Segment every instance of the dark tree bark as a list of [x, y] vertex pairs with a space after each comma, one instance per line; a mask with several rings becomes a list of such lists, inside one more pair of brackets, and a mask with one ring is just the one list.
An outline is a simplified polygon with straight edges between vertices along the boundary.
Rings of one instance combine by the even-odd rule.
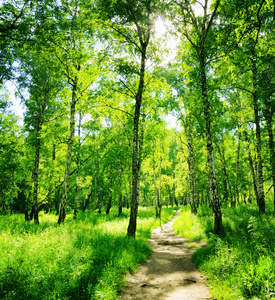
[[78, 185], [79, 172], [80, 164], [79, 166], [80, 156], [80, 152], [81, 140], [80, 142], [81, 134], [81, 122], [82, 120], [81, 109], [79, 109], [79, 116], [78, 133], [79, 140], [78, 147], [76, 161], [76, 175], [75, 192], [74, 210], [74, 215], [73, 217], [74, 221], [77, 217], [78, 205], [78, 190], [79, 186]]
[[120, 157], [119, 160], [119, 187], [118, 185], [119, 193], [119, 200], [118, 198], [119, 202], [119, 205], [118, 216], [121, 216], [122, 212], [122, 162]]
[[6, 213], [6, 211], [5, 204], [3, 191], [2, 184], [0, 181], [0, 192], [1, 206], [2, 214], [5, 215]]
[[109, 185], [109, 199], [106, 210], [106, 211], [107, 216], [110, 212], [110, 208], [111, 210], [113, 195], [112, 197], [113, 191], [113, 175], [112, 162], [110, 165], [110, 170]]
[[[122, 212], [122, 206], [123, 208], [122, 199], [122, 161], [120, 156], [119, 159], [119, 182], [118, 186], [119, 192], [118, 190], [119, 194], [118, 197], [119, 202], [118, 209], [119, 207], [118, 212], [118, 216], [121, 216]], [[119, 143], [119, 150], [120, 152], [121, 144], [121, 138], [122, 138], [120, 134]]]
[[[140, 163], [139, 158], [141, 154], [139, 151], [140, 150], [139, 143], [139, 123], [140, 113], [142, 102], [142, 97], [144, 89], [145, 66], [146, 62], [146, 52], [149, 41], [150, 35], [150, 31], [148, 30], [146, 41], [141, 43], [142, 48], [141, 51], [141, 59], [140, 74], [138, 91], [136, 97], [133, 133], [133, 140], [132, 163], [132, 196], [130, 206], [130, 218], [127, 233], [128, 236], [135, 237], [136, 229], [136, 224], [138, 209], [139, 185], [140, 167]], [[142, 35], [140, 38], [143, 41]]]
[[256, 127], [256, 143], [257, 155], [258, 179], [258, 201], [257, 201], [259, 208], [259, 212], [264, 214], [265, 210], [265, 198], [263, 182], [263, 174], [262, 157], [261, 136], [260, 120], [259, 115], [258, 101], [257, 94], [257, 71], [256, 62], [253, 58], [252, 63], [252, 70], [253, 86], [253, 90], [252, 99], [253, 101], [254, 119]]
[[274, 212], [275, 210], [275, 159], [274, 142], [274, 137], [272, 125], [272, 120], [273, 119], [269, 118], [265, 121], [267, 121], [267, 127], [269, 138], [269, 143], [270, 157], [271, 173], [273, 185], [273, 196]]
[[188, 163], [189, 183], [190, 196], [190, 200], [191, 212], [193, 213], [197, 213], [197, 209], [195, 201], [196, 192], [195, 189], [195, 181], [196, 183], [195, 176], [195, 156], [194, 152], [192, 136], [190, 131], [190, 127], [189, 124], [184, 124], [186, 125], [185, 128], [187, 143], [188, 153], [188, 160], [187, 158]]
[[90, 200], [91, 199], [93, 192], [94, 194], [94, 186], [93, 188], [94, 184], [94, 182], [93, 180], [93, 184], [92, 184], [90, 192], [86, 198], [83, 205], [83, 214], [88, 207], [90, 202]]
[[[273, 186], [273, 195], [274, 213], [275, 211], [275, 158], [274, 143], [273, 122], [272, 123], [275, 110], [274, 105], [272, 105], [272, 98], [273, 90], [271, 86], [270, 65], [268, 65], [264, 79], [266, 79], [264, 81], [266, 86], [264, 96], [264, 101], [265, 107], [263, 111], [266, 122], [266, 125], [268, 133], [269, 140], [270, 162], [271, 174]], [[274, 8], [275, 10], [275, 6], [274, 4]]]
[[156, 173], [156, 167], [155, 163], [154, 150], [153, 152], [153, 165], [154, 179], [154, 183], [155, 199], [155, 210], [156, 218], [159, 218], [160, 216], [159, 208], [158, 204], [159, 200], [159, 195], [157, 186]]
[[252, 176], [253, 185], [257, 203], [258, 205], [258, 198], [259, 200], [258, 194], [258, 190], [256, 177], [255, 170], [251, 153], [250, 149], [249, 144], [248, 136], [246, 131], [244, 131], [244, 134], [247, 146], [248, 152], [248, 156], [249, 164]]
[[162, 203], [161, 190], [161, 170], [162, 160], [160, 156], [159, 174], [159, 182], [158, 197], [158, 203], [157, 201], [158, 209], [158, 217], [161, 218]]
[[235, 182], [235, 186], [233, 207], [235, 207], [237, 202], [239, 202], [239, 195], [238, 188], [238, 184], [239, 164], [240, 148], [240, 144], [241, 138], [240, 140], [241, 134], [241, 133], [239, 130], [238, 137], [238, 145], [237, 149], [236, 166], [236, 171]]
[[[13, 168], [12, 166], [10, 170], [11, 174], [10, 187], [10, 213], [12, 216], [13, 212], [13, 191], [14, 177], [13, 179], [14, 173]], [[11, 156], [11, 164], [12, 162], [12, 154], [10, 154]]]
[[33, 210], [34, 222], [37, 224], [39, 224], [38, 209], [38, 189], [39, 171], [40, 151], [41, 146], [40, 135], [41, 128], [40, 123], [36, 131], [37, 137], [36, 136], [35, 151], [35, 162], [33, 176], [34, 183], [33, 192]]

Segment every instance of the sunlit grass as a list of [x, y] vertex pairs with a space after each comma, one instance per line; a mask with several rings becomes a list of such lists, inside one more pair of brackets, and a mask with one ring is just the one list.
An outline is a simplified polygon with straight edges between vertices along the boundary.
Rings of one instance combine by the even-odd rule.
[[190, 212], [192, 211], [188, 208], [184, 208], [181, 213], [176, 219], [174, 223], [174, 227], [173, 227], [176, 234], [180, 235], [189, 239], [196, 240], [206, 240], [206, 234], [205, 234], [203, 226], [199, 223], [197, 216], [196, 216]]
[[[128, 238], [126, 235], [128, 223], [128, 211], [118, 219], [115, 212], [111, 212], [110, 216], [94, 214], [87, 212], [78, 214], [78, 219], [74, 222], [72, 214], [68, 214], [65, 223], [60, 226], [56, 224], [58, 216], [39, 213], [40, 224], [36, 225], [32, 222], [24, 223], [24, 215], [0, 216], [0, 299], [112, 299], [116, 299], [118, 291], [123, 283], [124, 274], [128, 272], [134, 272], [140, 262], [145, 261], [151, 251], [146, 241], [150, 235], [150, 230], [158, 226], [159, 220], [154, 219], [154, 210], [140, 208], [137, 226], [137, 239]], [[163, 219], [171, 219], [173, 214], [172, 209], [163, 209]]]
[[[224, 233], [220, 236], [213, 234], [213, 214], [210, 208], [206, 206], [200, 207], [196, 216], [190, 214], [190, 210], [186, 209], [179, 217], [175, 226], [184, 226], [184, 230], [179, 230], [179, 234], [187, 238], [194, 239], [207, 237], [208, 245], [196, 251], [193, 258], [200, 270], [207, 275], [209, 284], [211, 287], [211, 294], [214, 299], [222, 300], [252, 299], [256, 300], [275, 299], [275, 257], [274, 253], [275, 245], [275, 220], [272, 212], [273, 206], [269, 205], [270, 208], [265, 215], [259, 216], [257, 205], [251, 205], [239, 204], [235, 209], [223, 207], [223, 221]], [[201, 229], [205, 230], [202, 236]]]

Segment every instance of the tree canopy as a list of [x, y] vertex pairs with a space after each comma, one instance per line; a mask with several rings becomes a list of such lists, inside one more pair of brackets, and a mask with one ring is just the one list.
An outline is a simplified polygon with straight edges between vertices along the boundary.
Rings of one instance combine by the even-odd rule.
[[[155, 205], [156, 217], [161, 217], [162, 205], [190, 205], [195, 214], [199, 205], [208, 203], [214, 215], [214, 232], [223, 232], [222, 205], [234, 208], [241, 201], [248, 204], [255, 201], [259, 208], [259, 213], [264, 214], [267, 205], [275, 205], [275, 162], [274, 139], [275, 85], [274, 2], [270, 0], [239, 1], [147, 0], [65, 0], [23, 1], [3, 0], [0, 7], [0, 173], [0, 210], [2, 214], [24, 211], [26, 221], [33, 219], [39, 224], [39, 211], [57, 210], [59, 224], [66, 222], [66, 211], [73, 208], [77, 219], [77, 211], [89, 209], [101, 213], [116, 209], [119, 216], [130, 207], [130, 217], [127, 235], [135, 238], [138, 205]], [[18, 125], [18, 119], [10, 111], [9, 104], [12, 100], [4, 86], [10, 80], [16, 83], [20, 100], [25, 109], [23, 126]], [[179, 126], [170, 129], [167, 124], [170, 115], [176, 116]]]

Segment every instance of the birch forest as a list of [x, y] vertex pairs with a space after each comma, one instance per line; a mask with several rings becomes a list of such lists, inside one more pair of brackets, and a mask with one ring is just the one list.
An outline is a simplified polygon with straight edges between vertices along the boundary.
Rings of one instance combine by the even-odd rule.
[[[174, 209], [184, 212], [199, 223], [210, 246], [197, 260], [198, 267], [213, 254], [224, 258], [233, 254], [230, 237], [245, 232], [251, 236], [235, 243], [240, 245], [251, 240], [251, 265], [241, 265], [245, 270], [235, 296], [224, 296], [228, 288], [234, 284], [227, 277], [212, 299], [275, 299], [274, 269], [275, 225], [275, 146], [275, 2], [271, 0], [41, 0], [1, 0], [0, 5], [0, 225], [0, 249], [16, 249], [15, 244], [5, 244], [32, 233], [36, 235], [52, 230], [61, 236], [65, 230], [77, 232], [76, 224], [85, 223], [88, 215], [101, 221], [89, 221], [108, 227], [107, 220], [125, 220], [121, 236], [132, 243], [139, 243], [139, 223], [146, 211], [157, 223], [170, 218]], [[0, 299], [116, 299], [117, 295], [99, 297], [100, 291], [90, 282], [99, 282], [87, 271], [81, 281], [83, 292], [55, 288], [55, 294], [31, 289], [39, 283], [27, 281], [19, 287], [25, 277], [18, 271], [24, 263], [19, 254], [11, 255], [8, 262], [0, 264]], [[201, 270], [220, 279], [224, 271], [213, 273], [203, 265]], [[187, 224], [178, 225], [178, 235]], [[65, 282], [68, 288], [70, 281], [64, 277], [60, 282]], [[17, 278], [13, 284], [10, 278]], [[228, 268], [234, 268], [227, 262]]]

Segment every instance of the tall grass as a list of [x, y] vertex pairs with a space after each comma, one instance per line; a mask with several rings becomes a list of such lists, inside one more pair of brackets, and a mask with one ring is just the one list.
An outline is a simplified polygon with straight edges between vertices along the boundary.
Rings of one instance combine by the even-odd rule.
[[[118, 219], [113, 212], [108, 216], [89, 213], [80, 214], [75, 222], [69, 214], [64, 225], [58, 226], [56, 216], [40, 213], [40, 225], [24, 222], [24, 215], [0, 216], [0, 299], [12, 299], [17, 300], [34, 299], [116, 299], [118, 291], [123, 283], [124, 274], [128, 272], [134, 272], [140, 262], [145, 261], [151, 251], [146, 241], [150, 235], [150, 231], [160, 225], [159, 221], [155, 219], [153, 210], [140, 208], [137, 226], [137, 239], [127, 238], [126, 234], [128, 223], [128, 213], [124, 214]], [[173, 215], [172, 209], [163, 209], [163, 220], [171, 219]]]
[[[223, 219], [224, 233], [220, 236], [213, 235], [213, 214], [209, 208], [205, 206], [199, 208], [198, 214], [194, 217], [187, 209], [179, 218], [187, 219], [184, 223], [186, 227], [182, 235], [188, 238], [204, 238], [205, 235], [208, 240], [208, 246], [200, 249], [196, 251], [193, 258], [196, 263], [202, 272], [206, 273], [212, 290], [212, 297], [216, 299], [253, 299], [258, 300], [271, 299], [275, 299], [275, 220], [273, 214], [268, 212], [265, 215], [259, 216], [258, 209], [255, 205], [249, 206], [240, 203], [237, 208], [223, 208]], [[204, 229], [204, 235], [200, 234], [202, 229]], [[196, 227], [192, 222], [197, 223]], [[189, 235], [188, 230], [191, 232]]]

